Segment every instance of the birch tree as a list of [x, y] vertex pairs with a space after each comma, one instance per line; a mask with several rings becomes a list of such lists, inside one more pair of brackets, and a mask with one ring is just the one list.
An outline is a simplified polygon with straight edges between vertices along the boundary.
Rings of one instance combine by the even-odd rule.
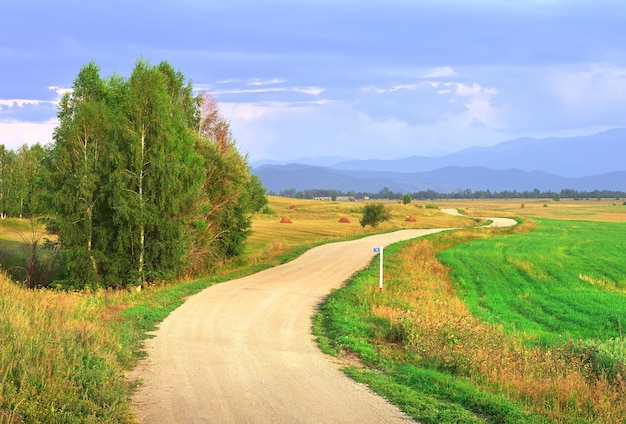
[[101, 79], [99, 67], [92, 62], [81, 69], [73, 85], [72, 90], [64, 95], [60, 103], [58, 112], [59, 124], [54, 133], [55, 146], [52, 152], [51, 163], [53, 170], [50, 174], [51, 195], [52, 205], [58, 217], [56, 223], [67, 260], [68, 273], [71, 280], [81, 285], [87, 282], [96, 283], [98, 279], [98, 252], [94, 252], [94, 227], [98, 225], [96, 221], [98, 199], [103, 180], [101, 165], [102, 153], [107, 142], [108, 126], [105, 82]]
[[194, 149], [193, 127], [189, 126], [194, 120], [195, 107], [190, 85], [185, 85], [182, 75], [176, 72], [165, 62], [154, 68], [146, 62], [139, 60], [125, 87], [123, 106], [121, 110], [123, 126], [118, 143], [121, 160], [115, 175], [116, 187], [110, 198], [114, 208], [117, 239], [117, 254], [126, 255], [131, 261], [129, 278], [139, 283], [170, 277], [181, 270], [188, 246], [184, 238], [183, 223], [179, 218], [183, 213], [183, 207], [200, 185], [201, 180], [200, 161]]

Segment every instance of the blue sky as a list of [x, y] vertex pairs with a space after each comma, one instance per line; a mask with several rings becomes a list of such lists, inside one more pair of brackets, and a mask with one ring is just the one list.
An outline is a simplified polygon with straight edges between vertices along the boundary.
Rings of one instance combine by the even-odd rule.
[[164, 59], [190, 79], [196, 88], [213, 94], [231, 125], [240, 150], [252, 160], [329, 156], [390, 159], [414, 155], [437, 156], [472, 146], [484, 146], [515, 138], [586, 135], [626, 124], [626, 2], [606, 0], [432, 0], [336, 1], [324, 0], [234, 0], [120, 1], [94, 2], [83, 0], [4, 0], [0, 20], [0, 143], [11, 149], [36, 142], [49, 143], [56, 123], [56, 106], [61, 94], [70, 87], [81, 66], [93, 60], [100, 66], [104, 77], [116, 72], [127, 77], [139, 57], [156, 64]]

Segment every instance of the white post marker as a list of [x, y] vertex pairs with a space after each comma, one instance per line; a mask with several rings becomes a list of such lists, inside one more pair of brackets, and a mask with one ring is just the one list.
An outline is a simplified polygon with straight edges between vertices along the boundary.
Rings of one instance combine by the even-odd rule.
[[379, 247], [375, 247], [373, 251], [380, 254], [380, 268], [379, 285], [379, 289], [382, 290], [383, 286], [383, 246]]

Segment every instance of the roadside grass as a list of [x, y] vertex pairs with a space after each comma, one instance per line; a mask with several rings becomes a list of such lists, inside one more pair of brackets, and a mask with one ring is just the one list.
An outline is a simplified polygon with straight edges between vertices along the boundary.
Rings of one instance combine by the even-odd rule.
[[15, 285], [4, 275], [0, 275], [0, 398], [0, 423], [106, 422], [129, 421], [131, 417], [127, 403], [128, 387], [121, 374], [119, 357], [124, 355], [123, 348], [101, 318], [104, 296], [100, 294], [88, 295], [75, 293], [26, 290]]
[[[323, 350], [350, 359], [356, 354], [365, 367], [350, 366], [347, 372], [361, 381], [371, 381], [379, 391], [421, 422], [582, 422], [621, 423], [626, 415], [626, 367], [623, 338], [615, 338], [615, 327], [603, 334], [609, 338], [604, 349], [592, 339], [563, 338], [559, 343], [543, 344], [533, 343], [537, 335], [518, 328], [510, 332], [503, 323], [485, 321], [474, 315], [458, 293], [448, 267], [442, 264], [436, 257], [451, 248], [479, 245], [469, 267], [500, 248], [511, 240], [520, 242], [531, 253], [538, 240], [523, 241], [553, 224], [553, 220], [539, 221], [539, 230], [518, 237], [513, 234], [532, 231], [533, 223], [527, 219], [524, 224], [512, 229], [484, 229], [449, 232], [395, 245], [387, 249], [385, 256], [385, 289], [377, 290], [378, 263], [374, 260], [369, 268], [356, 275], [345, 288], [335, 291], [324, 303], [314, 321], [314, 331]], [[501, 275], [509, 264], [495, 258], [490, 265], [480, 268], [487, 274]], [[594, 263], [601, 267], [605, 249], [611, 251], [611, 247], [590, 251], [585, 263]], [[561, 245], [570, 246], [571, 240], [557, 221], [551, 235], [560, 239]], [[425, 395], [445, 404], [431, 411], [420, 406]], [[416, 391], [417, 410], [408, 404], [406, 390]], [[607, 312], [597, 307], [595, 316], [601, 322]], [[483, 296], [498, 299], [499, 293], [495, 290]], [[620, 230], [610, 224], [596, 224], [613, 231]], [[588, 324], [582, 320], [580, 334], [588, 334], [581, 328]], [[467, 265], [459, 260], [454, 269]], [[439, 416], [442, 407], [450, 415]], [[609, 291], [610, 296], [623, 294]]]

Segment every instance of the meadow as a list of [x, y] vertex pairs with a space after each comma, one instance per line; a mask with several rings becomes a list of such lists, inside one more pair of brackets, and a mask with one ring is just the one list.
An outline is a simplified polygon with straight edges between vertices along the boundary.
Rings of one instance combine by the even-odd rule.
[[[437, 257], [448, 249], [513, 240], [511, 249], [530, 249], [540, 243], [542, 231], [550, 231], [570, 247], [572, 238], [557, 236], [574, 224], [584, 230], [594, 225], [584, 237], [605, 234], [596, 244], [572, 261], [582, 267], [574, 273], [577, 284], [600, 298], [623, 300], [623, 270], [618, 259], [615, 274], [604, 274], [603, 255], [626, 220], [626, 208], [616, 201], [525, 201], [522, 208], [520, 201], [443, 201], [438, 206], [460, 209], [465, 215], [459, 218], [441, 213], [428, 202], [414, 202], [408, 205], [389, 202], [393, 220], [373, 229], [359, 226], [360, 203], [313, 201], [272, 197], [266, 213], [255, 215], [245, 259], [222, 266], [215, 275], [199, 279], [191, 278], [144, 288], [141, 292], [104, 290], [76, 292], [26, 289], [0, 275], [0, 423], [39, 422], [134, 422], [128, 403], [135, 383], [125, 377], [142, 355], [142, 338], [187, 297], [210, 285], [290, 260], [316, 244], [402, 228], [456, 227], [465, 229], [397, 245], [386, 250], [386, 290], [377, 291], [377, 260], [343, 289], [333, 293], [314, 321], [321, 348], [347, 359], [346, 372], [393, 400], [422, 422], [619, 422], [626, 414], [623, 400], [626, 392], [622, 369], [624, 347], [617, 314], [602, 320], [606, 331], [590, 338], [586, 322], [561, 319], [573, 326], [559, 339], [549, 325], [537, 331], [536, 317], [523, 324], [500, 313], [497, 306], [508, 303], [498, 301], [480, 311], [471, 302], [472, 291]], [[0, 249], [14, 251], [24, 241], [16, 229], [28, 234], [29, 223], [5, 221], [0, 228]], [[490, 215], [520, 217], [523, 224], [511, 229], [471, 229], [483, 221], [478, 217]], [[509, 273], [496, 267], [511, 264], [492, 254], [494, 266], [480, 268], [480, 273]], [[570, 256], [554, 240], [542, 254], [552, 255], [550, 248], [562, 253], [561, 262]], [[530, 252], [523, 262], [533, 262], [532, 277], [542, 266]], [[529, 302], [538, 295], [528, 287], [524, 292]], [[488, 244], [478, 254], [487, 257]], [[291, 225], [279, 222], [288, 215]], [[407, 216], [414, 216], [417, 222], [406, 222]]]
[[460, 295], [473, 314], [485, 321], [496, 324], [503, 324], [510, 332], [521, 331], [531, 334], [541, 340], [553, 342], [561, 338], [609, 340], [623, 336], [622, 325], [626, 325], [626, 236], [626, 222], [612, 223], [535, 219], [537, 229], [529, 234], [513, 235], [502, 240], [498, 239], [481, 240], [456, 246], [441, 252], [437, 257], [452, 269], [451, 276]]

